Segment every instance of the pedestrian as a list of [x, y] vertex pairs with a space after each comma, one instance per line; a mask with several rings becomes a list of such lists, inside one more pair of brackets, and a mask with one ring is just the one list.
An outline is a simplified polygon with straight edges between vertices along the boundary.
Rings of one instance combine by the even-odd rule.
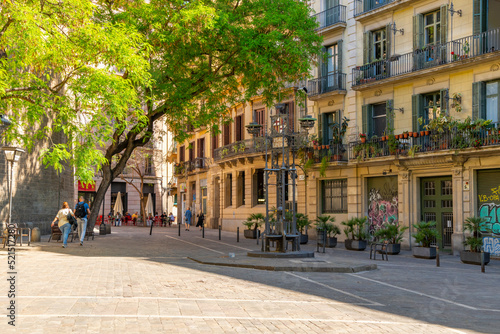
[[191, 222], [192, 214], [190, 210], [190, 207], [188, 207], [185, 213], [185, 223], [186, 231], [189, 231], [189, 229]]
[[200, 227], [199, 228], [201, 232], [204, 222], [204, 216], [203, 212], [198, 215], [198, 219], [196, 227]]
[[67, 218], [67, 216], [70, 212], [74, 217], [74, 214], [70, 208], [67, 202], [63, 202], [62, 207], [58, 212], [51, 225], [51, 227], [53, 227], [55, 223], [56, 220], [58, 220], [58, 226], [62, 233], [63, 237], [63, 248], [67, 248], [67, 241], [69, 234], [71, 231], [72, 227]]
[[135, 226], [137, 222], [138, 216], [138, 212], [135, 212], [132, 216], [133, 225]]
[[172, 211], [169, 215], [169, 226], [171, 226], [175, 220], [175, 218], [173, 214], [172, 215]]
[[75, 217], [77, 218], [78, 228], [78, 233], [80, 240], [80, 246], [83, 246], [83, 241], [86, 234], [87, 224], [87, 215], [90, 214], [90, 209], [88, 204], [84, 202], [84, 198], [85, 197], [81, 196], [79, 198], [79, 202], [76, 204], [75, 209]]
[[163, 212], [161, 216], [161, 220], [163, 228], [164, 227], [166, 227], [167, 223], [167, 221], [169, 218], [166, 213], [167, 212]]

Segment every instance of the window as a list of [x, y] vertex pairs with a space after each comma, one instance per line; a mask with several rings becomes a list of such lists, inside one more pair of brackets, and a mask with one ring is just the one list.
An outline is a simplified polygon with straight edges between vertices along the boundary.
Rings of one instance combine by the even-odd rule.
[[226, 174], [225, 191], [225, 207], [228, 207], [232, 206], [232, 174]]
[[498, 123], [500, 119], [499, 114], [500, 107], [499, 109], [499, 87], [500, 89], [499, 81], [495, 81], [486, 83], [486, 119], [490, 120], [494, 123]]
[[342, 39], [336, 43], [330, 46], [324, 47], [325, 57], [324, 61], [321, 68], [322, 83], [322, 92], [327, 92], [333, 90], [340, 89], [340, 76], [338, 75], [342, 70], [341, 56], [342, 44]]
[[236, 116], [235, 121], [235, 141], [239, 141], [243, 140], [244, 135], [243, 131], [243, 115], [238, 115], [240, 116]]
[[372, 59], [374, 60], [378, 60], [385, 59], [386, 57], [387, 52], [386, 35], [386, 29], [379, 29], [381, 30], [374, 31], [373, 34], [373, 52]]
[[145, 158], [145, 169], [144, 171], [145, 175], [153, 175], [153, 170], [152, 155], [147, 155]]
[[223, 146], [229, 145], [231, 142], [231, 129], [230, 124], [224, 124], [223, 129]]
[[253, 177], [253, 189], [252, 194], [254, 194], [253, 206], [254, 205], [265, 204], [265, 189], [264, 174], [264, 170], [262, 169], [257, 169], [254, 174]]
[[372, 117], [372, 123], [373, 127], [372, 131], [373, 135], [382, 136], [384, 133], [386, 129], [386, 105], [387, 104], [383, 103], [381, 104], [377, 104], [373, 106]]
[[180, 162], [184, 162], [185, 160], [185, 146], [183, 146], [185, 145], [181, 146], [179, 150], [179, 154]]
[[500, 17], [497, 15], [500, 11], [500, 0], [473, 0], [473, 35], [479, 34], [486, 31], [495, 29], [500, 27]]
[[333, 127], [334, 123], [338, 122], [338, 117], [339, 111], [334, 112], [330, 113], [325, 113], [321, 115], [322, 121], [322, 133], [319, 135], [321, 136], [323, 141], [321, 145], [331, 145], [330, 140], [334, 139], [333, 138]]
[[440, 44], [441, 30], [441, 22], [440, 11], [436, 11], [424, 15], [424, 46]]
[[201, 187], [200, 189], [202, 200], [202, 207], [201, 209], [204, 215], [205, 214], [206, 216], [207, 212], [207, 187]]
[[194, 161], [195, 157], [194, 150], [195, 146], [195, 142], [194, 141], [190, 143], [189, 148], [189, 161]]
[[434, 92], [436, 93], [432, 93], [424, 95], [424, 122], [426, 125], [429, 121], [439, 117], [441, 108], [440, 109], [441, 102], [440, 97], [440, 93], [438, 92]]
[[265, 127], [265, 109], [254, 110], [254, 122], [255, 122], [261, 125], [262, 127], [258, 136], [263, 136]]
[[245, 205], [245, 173], [246, 172], [242, 171], [238, 173], [237, 186], [237, 206], [241, 206]]
[[325, 180], [321, 181], [322, 183], [323, 196], [322, 197], [322, 213], [347, 213], [347, 182], [346, 178], [341, 180]]

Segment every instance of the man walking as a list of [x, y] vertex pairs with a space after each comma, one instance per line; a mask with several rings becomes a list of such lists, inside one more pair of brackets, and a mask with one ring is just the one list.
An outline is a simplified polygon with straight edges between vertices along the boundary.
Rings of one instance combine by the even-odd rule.
[[190, 210], [190, 207], [188, 207], [185, 213], [185, 223], [186, 231], [189, 231], [189, 229], [191, 222], [192, 214]]
[[78, 228], [78, 233], [80, 240], [80, 246], [83, 246], [83, 241], [86, 234], [87, 224], [87, 214], [90, 214], [90, 210], [88, 204], [84, 202], [84, 198], [85, 197], [81, 196], [79, 198], [79, 202], [76, 204], [75, 209], [75, 217], [77, 218]]

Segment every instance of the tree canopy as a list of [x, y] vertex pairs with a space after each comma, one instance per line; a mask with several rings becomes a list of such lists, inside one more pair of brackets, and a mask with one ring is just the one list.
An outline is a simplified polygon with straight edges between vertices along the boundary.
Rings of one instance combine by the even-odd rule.
[[165, 121], [180, 142], [188, 137], [185, 131], [187, 124], [195, 126], [209, 125], [216, 127], [230, 106], [260, 94], [269, 103], [276, 100], [277, 94], [285, 84], [302, 78], [308, 74], [321, 46], [321, 39], [315, 32], [317, 24], [306, 2], [298, 0], [149, 0], [109, 0], [15, 1], [1, 0], [0, 13], [0, 108], [7, 110], [14, 123], [6, 134], [9, 139], [16, 138], [27, 148], [33, 147], [34, 140], [50, 136], [53, 132], [63, 131], [69, 141], [52, 145], [44, 155], [44, 163], [62, 169], [62, 161], [74, 165], [79, 180], [90, 181], [96, 170], [102, 169], [104, 181], [100, 187], [95, 201], [99, 204], [103, 186], [106, 190], [110, 182], [121, 173], [134, 149], [146, 144], [152, 136], [154, 122]]

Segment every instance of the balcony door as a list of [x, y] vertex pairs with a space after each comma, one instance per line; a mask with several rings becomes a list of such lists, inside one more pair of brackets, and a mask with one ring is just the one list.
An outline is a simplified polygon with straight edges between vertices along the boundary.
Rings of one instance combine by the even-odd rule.
[[321, 93], [327, 92], [339, 89], [339, 74], [341, 71], [341, 53], [342, 41], [338, 41], [337, 43], [324, 48], [325, 55], [324, 62], [322, 65], [322, 84]]
[[492, 52], [500, 49], [500, 18], [498, 14], [500, 11], [500, 0], [473, 0], [473, 34], [477, 35], [474, 41], [474, 50], [479, 49], [479, 53], [483, 53]]
[[339, 6], [339, 1], [337, 0], [325, 0], [324, 4], [325, 12], [325, 21], [326, 19], [325, 26], [327, 27], [334, 24], [339, 21], [339, 18], [340, 14], [338, 4]]

